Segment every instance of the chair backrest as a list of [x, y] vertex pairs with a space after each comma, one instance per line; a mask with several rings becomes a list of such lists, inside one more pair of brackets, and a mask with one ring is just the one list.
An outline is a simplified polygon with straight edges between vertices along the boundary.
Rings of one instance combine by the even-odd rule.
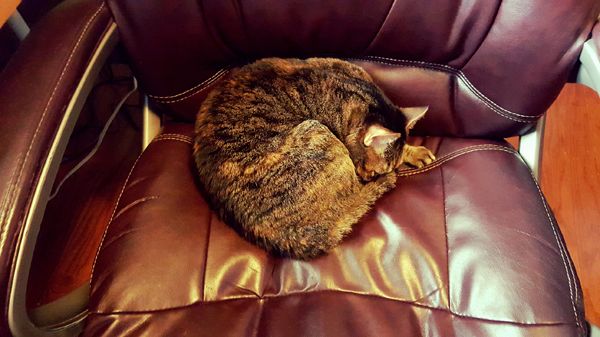
[[180, 119], [193, 120], [201, 102], [213, 85], [226, 76], [230, 68], [267, 56], [293, 57], [330, 56], [349, 59], [365, 67], [388, 96], [399, 106], [430, 105], [428, 115], [416, 130], [419, 134], [484, 137], [501, 137], [527, 132], [551, 103], [566, 81], [600, 8], [600, 0], [483, 0], [475, 1], [441, 0], [414, 1], [404, 0], [264, 0], [242, 1], [206, 0], [108, 0], [137, 77], [150, 97]]

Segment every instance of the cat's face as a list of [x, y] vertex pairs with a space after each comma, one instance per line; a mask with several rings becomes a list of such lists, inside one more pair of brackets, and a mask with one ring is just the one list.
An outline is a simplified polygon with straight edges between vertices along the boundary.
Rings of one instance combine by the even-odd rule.
[[404, 144], [402, 135], [385, 128], [378, 124], [374, 124], [367, 127], [362, 140], [363, 155], [362, 160], [357, 163], [356, 168], [357, 175], [364, 181], [369, 181], [376, 177], [393, 171], [399, 165], [398, 163], [401, 159], [402, 148]]
[[372, 124], [365, 127], [364, 132], [360, 133], [360, 138], [363, 140], [361, 145], [363, 154], [361, 160], [355, 163], [357, 175], [364, 181], [370, 181], [377, 177], [391, 172], [402, 164], [403, 152], [406, 137], [416, 122], [424, 116], [429, 107], [413, 107], [409, 108], [399, 108], [406, 118], [406, 124], [404, 129], [405, 137], [399, 132], [394, 132], [378, 124]]

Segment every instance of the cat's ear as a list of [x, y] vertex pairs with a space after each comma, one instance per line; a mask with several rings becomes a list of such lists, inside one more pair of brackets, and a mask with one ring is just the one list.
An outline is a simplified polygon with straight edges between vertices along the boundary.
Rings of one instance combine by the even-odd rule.
[[407, 133], [413, 128], [417, 121], [423, 118], [429, 107], [430, 106], [421, 106], [417, 107], [401, 107], [400, 110], [403, 114], [407, 120], [405, 128]]
[[386, 149], [401, 137], [401, 133], [396, 133], [386, 128], [376, 124], [375, 124], [368, 127], [363, 140], [364, 145], [373, 149], [377, 152], [382, 154], [385, 153]]

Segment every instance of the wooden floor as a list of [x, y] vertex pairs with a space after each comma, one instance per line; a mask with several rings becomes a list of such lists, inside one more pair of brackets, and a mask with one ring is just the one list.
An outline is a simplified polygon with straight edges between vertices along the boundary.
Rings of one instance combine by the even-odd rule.
[[556, 217], [565, 239], [583, 287], [585, 306], [587, 319], [595, 325], [600, 325], [600, 115], [600, 98], [590, 89], [581, 85], [569, 84], [564, 88], [559, 97], [548, 111], [543, 151], [541, 181], [543, 190]]
[[[560, 225], [583, 286], [587, 317], [593, 324], [600, 325], [600, 251], [597, 247], [600, 240], [600, 157], [597, 152], [600, 147], [600, 100], [593, 91], [578, 85], [567, 85], [548, 113], [543, 155], [542, 176], [542, 187]], [[99, 152], [91, 162], [78, 172], [60, 192], [64, 195], [70, 195], [69, 203], [51, 202], [48, 207], [33, 264], [33, 273], [28, 295], [28, 303], [30, 308], [50, 302], [88, 282], [90, 272], [96, 249], [108, 220], [118, 192], [139, 149], [140, 133], [132, 128], [122, 116], [116, 121]]]
[[[113, 122], [98, 152], [64, 184], [56, 198], [49, 202], [43, 219], [36, 249], [34, 255], [27, 296], [28, 308], [32, 309], [51, 302], [71, 292], [89, 281], [93, 261], [103, 233], [112, 211], [118, 193], [141, 147], [140, 134], [133, 126], [136, 122], [129, 119], [123, 108], [121, 112]], [[59, 171], [57, 181], [63, 176], [86, 154], [96, 141], [98, 133], [118, 101], [129, 89], [131, 82], [120, 85], [111, 85], [98, 88], [88, 102], [78, 122], [78, 132], [74, 133], [65, 155], [69, 158], [63, 162]]]

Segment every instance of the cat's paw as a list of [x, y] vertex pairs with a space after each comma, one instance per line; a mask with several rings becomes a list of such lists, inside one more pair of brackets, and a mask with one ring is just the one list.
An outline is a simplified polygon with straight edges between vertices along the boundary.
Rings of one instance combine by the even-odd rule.
[[396, 186], [397, 176], [393, 171], [392, 173], [388, 173], [380, 176], [375, 180], [375, 183], [379, 185], [383, 190], [383, 192], [387, 191], [395, 187]]
[[422, 146], [417, 146], [405, 145], [403, 150], [402, 161], [414, 167], [421, 168], [431, 163], [436, 159], [432, 152], [428, 149]]

